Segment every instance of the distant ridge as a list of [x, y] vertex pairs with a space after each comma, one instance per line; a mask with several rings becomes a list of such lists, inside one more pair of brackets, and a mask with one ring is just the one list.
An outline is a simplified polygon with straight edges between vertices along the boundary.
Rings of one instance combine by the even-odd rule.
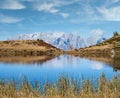
[[82, 48], [97, 44], [102, 42], [107, 39], [100, 35], [94, 35], [90, 37], [86, 38], [84, 38], [76, 34], [64, 33], [34, 33], [32, 34], [22, 34], [15, 36], [9, 39], [20, 40], [34, 40], [41, 39], [50, 44], [56, 47], [64, 50], [68, 50], [72, 47], [76, 49]]

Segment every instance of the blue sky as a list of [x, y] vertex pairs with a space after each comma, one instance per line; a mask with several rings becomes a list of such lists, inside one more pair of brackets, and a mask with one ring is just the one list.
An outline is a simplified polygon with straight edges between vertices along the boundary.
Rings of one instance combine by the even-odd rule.
[[52, 32], [58, 32], [73, 33], [77, 33], [82, 36], [86, 37], [91, 36], [94, 34], [101, 34], [105, 36], [106, 37], [110, 37], [112, 36], [114, 31], [116, 31], [120, 32], [120, 0], [0, 0], [0, 40], [3, 40], [8, 38], [8, 37], [17, 35], [22, 34], [27, 34], [37, 32], [45, 32], [43, 33]]

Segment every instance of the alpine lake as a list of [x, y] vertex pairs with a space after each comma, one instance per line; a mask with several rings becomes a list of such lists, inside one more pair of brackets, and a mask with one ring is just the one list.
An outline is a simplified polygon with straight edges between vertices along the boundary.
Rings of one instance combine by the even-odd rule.
[[102, 73], [104, 73], [107, 79], [111, 79], [112, 77], [120, 74], [120, 61], [119, 59], [107, 58], [95, 58], [97, 57], [91, 58], [84, 58], [76, 56], [65, 55], [62, 55], [52, 58], [44, 56], [32, 57], [33, 56], [25, 57], [1, 57], [0, 60], [0, 78], [1, 80], [6, 79], [10, 80], [13, 79], [18, 80], [22, 77], [24, 76], [27, 77], [30, 82], [36, 81], [40, 81], [43, 83], [47, 82], [45, 81], [55, 82], [60, 75], [66, 75], [69, 77], [74, 77], [80, 80], [83, 75], [85, 79], [89, 79], [94, 78], [94, 81], [96, 81], [98, 77], [99, 78]]

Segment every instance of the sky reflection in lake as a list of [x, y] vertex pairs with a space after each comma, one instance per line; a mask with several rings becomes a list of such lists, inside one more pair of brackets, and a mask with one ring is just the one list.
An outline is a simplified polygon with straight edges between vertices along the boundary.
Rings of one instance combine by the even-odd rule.
[[97, 78], [101, 75], [100, 74], [104, 72], [107, 78], [112, 78], [112, 76], [119, 74], [120, 74], [120, 71], [114, 71], [114, 69], [111, 65], [111, 64], [99, 61], [96, 61], [88, 59], [77, 57], [65, 55], [63, 55], [58, 57], [57, 57], [50, 60], [43, 62], [45, 63], [36, 62], [29, 64], [31, 63], [16, 63], [18, 62], [11, 63], [1, 62], [0, 65], [0, 79], [6, 78], [11, 79], [13, 78], [18, 79], [22, 76], [24, 75], [28, 77], [28, 79], [32, 81], [35, 80], [39, 80], [44, 82], [47, 78], [50, 81], [56, 81], [57, 77], [61, 74], [68, 74], [69, 76], [73, 76], [77, 78], [80, 78], [82, 74], [85, 78], [93, 78], [91, 77]]

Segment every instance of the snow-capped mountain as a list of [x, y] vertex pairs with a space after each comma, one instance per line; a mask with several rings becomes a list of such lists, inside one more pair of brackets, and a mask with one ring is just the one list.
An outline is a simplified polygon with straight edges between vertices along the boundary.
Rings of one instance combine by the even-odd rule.
[[106, 38], [100, 35], [97, 35], [93, 36], [86, 38], [87, 44], [87, 46], [95, 45], [100, 43], [106, 40]]
[[106, 40], [106, 38], [102, 37], [97, 41], [97, 45], [98, 44]]
[[48, 43], [53, 45], [57, 47], [58, 48], [65, 50], [68, 50], [72, 47], [77, 49], [79, 48], [83, 48], [88, 46], [97, 44], [105, 40], [105, 38], [101, 36], [97, 35], [99, 36], [93, 36], [86, 38], [84, 38], [76, 34], [60, 33], [36, 33], [32, 34], [21, 34], [17, 36], [16, 36], [9, 39], [18, 40], [34, 40], [41, 39]]

